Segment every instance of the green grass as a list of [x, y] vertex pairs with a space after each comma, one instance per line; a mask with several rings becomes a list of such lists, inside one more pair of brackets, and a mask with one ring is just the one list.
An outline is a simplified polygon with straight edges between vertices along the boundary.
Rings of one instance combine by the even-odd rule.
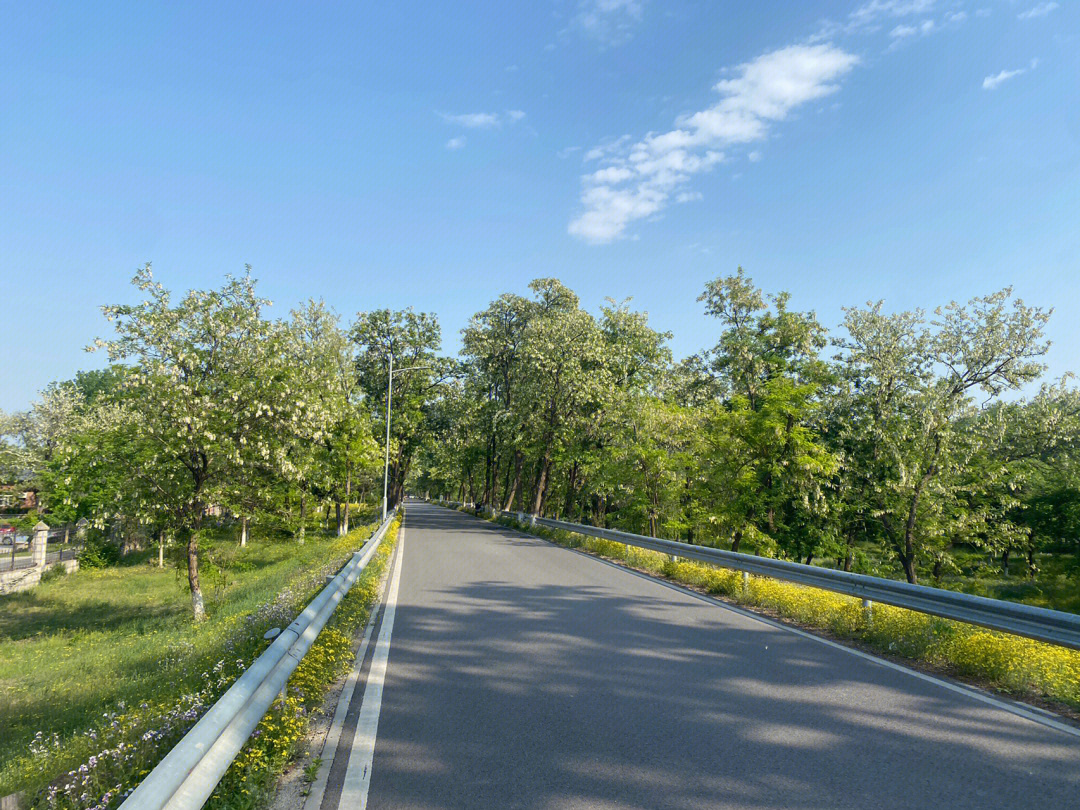
[[[221, 660], [249, 659], [264, 642], [249, 616], [280, 627], [286, 613], [320, 586], [319, 571], [326, 566], [338, 564], [370, 534], [369, 526], [340, 539], [309, 534], [303, 547], [290, 540], [253, 540], [244, 550], [223, 542], [213, 553], [217, 566], [207, 566], [208, 620], [200, 625], [192, 623], [185, 577], [175, 567], [155, 568], [153, 551], [138, 555], [122, 566], [73, 574], [24, 592], [0, 597], [0, 758], [0, 796], [26, 787], [28, 746], [39, 731], [47, 739], [58, 734], [62, 751], [64, 739], [99, 724], [103, 715], [122, 704], [166, 703], [187, 692], [197, 692], [206, 681], [205, 673]], [[65, 757], [59, 756], [52, 765], [61, 765]], [[278, 604], [277, 614], [267, 605]]]

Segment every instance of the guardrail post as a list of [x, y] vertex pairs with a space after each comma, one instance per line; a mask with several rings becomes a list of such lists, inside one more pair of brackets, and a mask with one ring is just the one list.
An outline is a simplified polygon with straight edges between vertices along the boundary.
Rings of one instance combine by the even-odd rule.
[[867, 627], [870, 628], [873, 626], [873, 604], [872, 600], [864, 598], [862, 601], [862, 606]]
[[536, 524], [536, 515], [532, 513], [529, 517], [529, 525], [531, 528], [535, 528]]
[[750, 578], [750, 574], [746, 571], [741, 571], [742, 587], [742, 592], [745, 596], [749, 589]]
[[33, 536], [31, 542], [31, 555], [34, 567], [43, 567], [45, 564], [47, 548], [47, 541], [49, 526], [42, 521], [37, 524], [33, 529]]

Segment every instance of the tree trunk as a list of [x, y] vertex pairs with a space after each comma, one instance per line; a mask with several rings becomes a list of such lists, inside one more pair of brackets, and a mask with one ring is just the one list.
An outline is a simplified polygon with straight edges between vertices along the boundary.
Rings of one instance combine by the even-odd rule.
[[913, 584], [918, 584], [916, 571], [914, 554], [909, 552], [898, 554], [908, 583]]
[[347, 468], [345, 495], [346, 495], [344, 507], [342, 535], [348, 534], [349, 530], [349, 526], [351, 499], [351, 466]]
[[563, 515], [563, 519], [571, 521], [572, 511], [579, 467], [577, 460], [575, 460], [571, 467], [568, 475], [567, 488], [564, 500]]
[[502, 511], [511, 511], [520, 486], [523, 463], [523, 455], [519, 450], [515, 450], [515, 455], [513, 479], [506, 497], [505, 503]]
[[741, 542], [743, 534], [741, 530], [737, 530], [733, 536], [731, 550], [733, 552], [738, 552]]
[[1002, 555], [1002, 570], [1003, 576], [1008, 577], [1009, 575], [1009, 566], [1010, 548], [1004, 548]]
[[813, 557], [813, 553], [811, 552], [807, 554], [807, 556], [805, 562], [806, 565], [811, 565], [812, 563]]
[[161, 530], [158, 537], [158, 567], [163, 569], [164, 565], [165, 532]]
[[342, 505], [340, 501], [335, 503], [335, 522], [337, 536], [343, 536], [342, 525]]
[[306, 537], [306, 494], [301, 494], [299, 507], [299, 530], [297, 536], [297, 541], [299, 545], [304, 545]]
[[199, 578], [199, 569], [198, 548], [199, 530], [193, 530], [189, 533], [187, 553], [188, 581], [192, 599], [193, 617], [196, 622], [203, 622], [206, 617], [204, 598], [201, 589]]
[[246, 547], [248, 539], [248, 517], [244, 515], [241, 519], [240, 548]]
[[550, 450], [544, 456], [541, 463], [534, 496], [532, 514], [541, 515], [541, 510], [543, 503], [543, 497], [550, 465]]

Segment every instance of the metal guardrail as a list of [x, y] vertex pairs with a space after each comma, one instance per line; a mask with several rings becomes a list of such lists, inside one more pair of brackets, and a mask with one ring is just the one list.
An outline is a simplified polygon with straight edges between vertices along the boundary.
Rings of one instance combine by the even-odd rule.
[[[878, 602], [1022, 636], [1080, 651], [1080, 615], [904, 582], [724, 550], [518, 513], [487, 510], [491, 514], [514, 519], [521, 523], [581, 534], [710, 564], [716, 566], [835, 592], [863, 599], [865, 603]], [[443, 504], [458, 506], [456, 502], [442, 501]]]
[[290, 676], [319, 634], [341, 600], [348, 592], [370, 560], [397, 514], [396, 509], [341, 570], [224, 694], [121, 804], [123, 810], [196, 810], [203, 806], [259, 722], [285, 687]]

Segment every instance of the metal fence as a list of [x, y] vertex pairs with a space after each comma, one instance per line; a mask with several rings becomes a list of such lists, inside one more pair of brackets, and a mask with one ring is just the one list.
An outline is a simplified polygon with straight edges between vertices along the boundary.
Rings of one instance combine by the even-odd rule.
[[[34, 567], [33, 557], [29, 550], [17, 551], [13, 556], [11, 546], [0, 547], [0, 572]], [[46, 550], [45, 561], [45, 567], [66, 560], [76, 559], [83, 549], [83, 545], [73, 545], [50, 551]]]
[[[763, 577], [767, 577], [844, 594], [862, 599], [866, 605], [878, 602], [1080, 650], [1080, 615], [876, 577], [685, 543], [518, 513], [486, 510], [491, 515], [510, 518], [528, 526], [539, 526], [594, 537]], [[445, 501], [441, 503], [457, 507], [463, 504]]]

